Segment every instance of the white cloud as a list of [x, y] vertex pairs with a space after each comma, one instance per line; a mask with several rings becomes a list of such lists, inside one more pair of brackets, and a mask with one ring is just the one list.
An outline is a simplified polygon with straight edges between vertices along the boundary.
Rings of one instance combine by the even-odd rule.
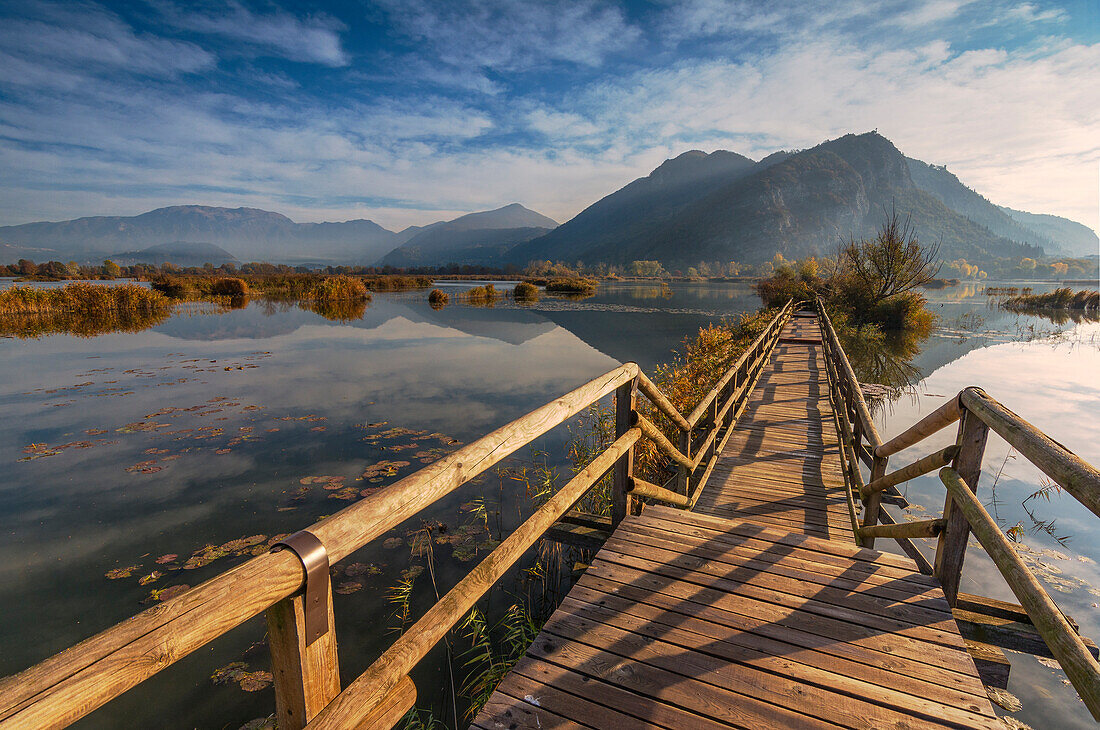
[[[348, 93], [320, 100], [287, 76], [249, 65], [241, 73], [280, 91], [274, 102], [214, 92], [174, 81], [216, 62], [209, 52], [193, 44], [138, 33], [110, 13], [87, 6], [48, 6], [18, 23], [47, 37], [36, 52], [32, 35], [0, 29], [0, 223], [106, 213], [133, 214], [160, 205], [189, 202], [275, 209], [304, 221], [368, 216], [393, 229], [518, 201], [561, 221], [686, 148], [730, 149], [758, 158], [777, 149], [804, 148], [845, 133], [877, 129], [910, 156], [949, 166], [962, 180], [996, 202], [1027, 210], [1061, 214], [1096, 226], [1099, 86], [1086, 83], [1100, 67], [1100, 47], [1051, 37], [1022, 48], [979, 48], [961, 53], [936, 32], [902, 43], [896, 33], [856, 44], [851, 29], [879, 6], [866, 0], [817, 14], [803, 11], [788, 26], [746, 4], [698, 0], [683, 7], [682, 32], [700, 38], [751, 25], [772, 38], [753, 51], [671, 60], [635, 57], [628, 70], [601, 71], [611, 56], [637, 41], [637, 32], [618, 11], [586, 2], [516, 9], [497, 0], [466, 10], [435, 9], [419, 1], [392, 9], [404, 34], [436, 53], [407, 56], [409, 73], [453, 89], [397, 89], [382, 98], [364, 69], [337, 70], [349, 80]], [[210, 32], [229, 37], [228, 23], [269, 19], [234, 37], [290, 55], [336, 65], [345, 55], [332, 21], [295, 18], [275, 9], [262, 17], [235, 4], [225, 16], [201, 15]], [[558, 99], [539, 90], [516, 89], [512, 79], [556, 61], [584, 77]], [[327, 28], [334, 45], [294, 46], [280, 26]], [[936, 23], [962, 10], [956, 1], [930, 9], [926, 21], [885, 12], [882, 23]], [[777, 4], [768, 13], [795, 12]]]
[[1068, 18], [1067, 12], [1060, 8], [1051, 8], [1041, 9], [1033, 3], [1025, 2], [1008, 9], [1005, 13], [1006, 17], [1016, 21], [1027, 23], [1065, 22]]
[[527, 69], [553, 61], [562, 61], [597, 67], [610, 54], [628, 47], [641, 36], [640, 30], [628, 24], [619, 8], [587, 0], [559, 0], [552, 2], [501, 0], [484, 0], [480, 2], [434, 2], [430, 0], [383, 0], [380, 4], [400, 32], [416, 42], [429, 44], [442, 63], [459, 68], [489, 68], [502, 71]]
[[200, 71], [212, 67], [216, 60], [212, 54], [192, 43], [138, 34], [116, 17], [102, 10], [91, 8], [79, 14], [76, 9], [67, 9], [59, 19], [51, 6], [36, 6], [47, 11], [44, 19], [22, 18], [5, 18], [0, 25], [0, 51], [17, 59], [22, 72], [14, 72], [9, 64], [3, 78], [15, 83], [42, 83], [67, 86], [75, 74], [105, 71], [134, 73], [147, 76], [163, 76]]
[[168, 3], [160, 3], [159, 7], [168, 22], [179, 28], [222, 37], [270, 51], [274, 55], [297, 61], [312, 62], [335, 67], [348, 65], [349, 59], [342, 47], [340, 32], [346, 28], [341, 22], [323, 15], [300, 18], [280, 9], [264, 14], [254, 12], [235, 0], [230, 0], [222, 13], [202, 12], [186, 6], [182, 7]]

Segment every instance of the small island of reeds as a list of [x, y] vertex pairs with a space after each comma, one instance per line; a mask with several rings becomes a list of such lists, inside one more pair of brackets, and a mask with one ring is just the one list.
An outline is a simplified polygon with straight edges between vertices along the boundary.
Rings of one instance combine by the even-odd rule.
[[1052, 310], [1096, 311], [1100, 309], [1100, 293], [1096, 290], [1082, 290], [1075, 292], [1067, 287], [1040, 294], [1023, 293], [1005, 300], [1000, 304], [1003, 308], [1015, 311], [1042, 310]]
[[57, 288], [16, 286], [0, 292], [0, 334], [24, 338], [31, 338], [52, 333], [66, 333], [86, 337], [90, 337], [114, 331], [138, 331], [158, 324], [169, 316], [172, 306], [171, 300], [161, 293], [136, 284], [114, 286], [76, 282]]

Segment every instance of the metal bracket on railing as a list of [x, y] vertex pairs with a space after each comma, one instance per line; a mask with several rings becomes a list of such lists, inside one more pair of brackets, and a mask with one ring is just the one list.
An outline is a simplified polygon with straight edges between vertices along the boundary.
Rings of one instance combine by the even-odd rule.
[[304, 605], [304, 621], [305, 645], [308, 646], [327, 633], [329, 624], [328, 608], [329, 600], [329, 561], [327, 551], [320, 539], [307, 530], [302, 530], [277, 543], [272, 547], [272, 551], [288, 549], [295, 553], [301, 562], [305, 572]]

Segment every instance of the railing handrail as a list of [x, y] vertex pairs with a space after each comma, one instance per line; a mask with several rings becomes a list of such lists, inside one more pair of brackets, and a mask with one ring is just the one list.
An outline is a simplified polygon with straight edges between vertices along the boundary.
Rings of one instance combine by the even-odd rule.
[[[968, 533], [973, 532], [1007, 583], [1096, 720], [1100, 722], [1100, 666], [1029, 568], [1019, 559], [1002, 531], [974, 494], [988, 430], [992, 430], [1093, 513], [1100, 516], [1100, 471], [976, 387], [970, 386], [884, 444], [879, 438], [855, 375], [819, 297], [817, 304], [825, 332], [827, 360], [846, 378], [848, 389], [838, 389], [862, 427], [853, 434], [847, 431], [847, 413], [840, 414], [839, 423], [856, 456], [863, 456], [862, 438], [870, 444], [871, 479], [859, 491], [865, 507], [864, 525], [856, 529], [856, 539], [871, 545], [875, 537], [892, 538], [921, 565], [931, 566], [910, 539], [918, 537], [938, 537], [935, 566], [931, 571], [939, 579], [950, 606], [955, 606]], [[878, 524], [880, 499], [884, 490], [937, 469], [947, 492], [943, 517], [914, 523]], [[888, 458], [923, 441], [951, 424], [961, 421], [956, 443], [887, 474], [885, 470]]]
[[[385, 681], [378, 682], [370, 670], [332, 700], [317, 718], [319, 725], [349, 719], [350, 700], [340, 700], [350, 690], [379, 711], [396, 712], [416, 698], [406, 673], [439, 638], [443, 618], [456, 620], [484, 593], [473, 594], [470, 587], [496, 579], [561, 516], [644, 436], [653, 439], [663, 451], [693, 472], [701, 466], [708, 448], [715, 450], [693, 497], [673, 499], [680, 507], [693, 504], [717, 458], [717, 432], [739, 398], [750, 390], [795, 303], [790, 300], [685, 419], [633, 362], [625, 364], [536, 409], [364, 499], [307, 528], [324, 546], [331, 564], [342, 559], [609, 394], [637, 386], [682, 432], [691, 432], [710, 408], [716, 413], [710, 436], [692, 457], [681, 453], [644, 419], [625, 432], [503, 542], [415, 625], [424, 632], [424, 641], [399, 640], [387, 654]], [[293, 552], [286, 550], [259, 555], [17, 674], [0, 679], [0, 728], [65, 727], [237, 626], [299, 593], [304, 584], [302, 564]], [[637, 495], [660, 499], [666, 490], [635, 479], [627, 472], [624, 485], [638, 485]], [[731, 392], [720, 411], [716, 401], [740, 372], [750, 376]], [[737, 419], [745, 400], [731, 418]]]
[[834, 356], [841, 366], [841, 373], [848, 383], [853, 397], [856, 412], [861, 422], [861, 428], [871, 444], [874, 451], [882, 442], [861, 390], [858, 379], [841, 344], [825, 308], [823, 301], [819, 296], [816, 301], [821, 321], [823, 322], [827, 341], [826, 347], [832, 351]]
[[[259, 555], [181, 594], [95, 635], [19, 673], [0, 680], [0, 727], [61, 727], [68, 725], [235, 627], [299, 591], [305, 583], [301, 563], [290, 550]], [[636, 377], [639, 371], [636, 363], [626, 363], [517, 419], [362, 500], [307, 528], [324, 544], [333, 564], [418, 512]]]
[[1100, 722], [1100, 665], [1033, 573], [1020, 559], [997, 524], [984, 508], [971, 489], [954, 469], [946, 467], [940, 470], [940, 477], [955, 505], [964, 515], [978, 541], [997, 567], [1068, 678], [1095, 719]]
[[785, 318], [796, 304], [792, 298], [781, 309], [760, 334], [745, 350], [734, 364], [729, 368], [712, 388], [695, 407], [690, 415], [685, 419], [691, 428], [694, 428], [710, 406], [717, 398], [721, 391], [741, 368], [745, 365], [756, 350], [785, 322]]

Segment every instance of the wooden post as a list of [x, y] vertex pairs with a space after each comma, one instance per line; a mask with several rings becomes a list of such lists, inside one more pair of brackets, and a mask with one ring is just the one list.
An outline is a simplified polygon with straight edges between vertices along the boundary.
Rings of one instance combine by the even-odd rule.
[[[862, 527], [874, 527], [880, 520], [882, 491], [875, 491], [864, 502], [864, 514]], [[868, 483], [872, 483], [884, 476], [887, 468], [888, 458], [875, 456], [873, 459]], [[864, 546], [870, 548], [874, 546], [874, 536], [864, 538]]]
[[[328, 631], [307, 647], [305, 629], [304, 596], [299, 594], [284, 599], [272, 605], [266, 612], [268, 635], [276, 697], [276, 716], [280, 730], [300, 730], [340, 693], [340, 682], [336, 637], [333, 618], [331, 585], [328, 594]], [[326, 573], [323, 580], [329, 580]]]
[[[677, 476], [677, 492], [684, 495], [690, 495], [690, 482], [691, 470], [687, 467], [681, 464], [678, 469]], [[691, 431], [681, 431], [679, 442], [679, 449], [682, 454], [690, 459], [691, 455], [692, 444]]]
[[[935, 564], [935, 575], [939, 580], [949, 605], [954, 606], [956, 602], [970, 529], [967, 519], [957, 508], [950, 494], [946, 498], [943, 516], [946, 522], [945, 531], [939, 535]], [[971, 411], [965, 410], [962, 414], [957, 443], [959, 450], [953, 461], [952, 467], [974, 493], [977, 489], [989, 427]]]
[[[634, 447], [632, 445], [615, 464], [612, 480], [612, 510], [611, 517], [613, 529], [628, 515], [633, 511], [633, 499], [629, 494], [633, 472]], [[632, 428], [632, 415], [636, 405], [638, 378], [635, 377], [615, 390], [615, 404], [616, 410], [615, 437], [619, 438]]]

